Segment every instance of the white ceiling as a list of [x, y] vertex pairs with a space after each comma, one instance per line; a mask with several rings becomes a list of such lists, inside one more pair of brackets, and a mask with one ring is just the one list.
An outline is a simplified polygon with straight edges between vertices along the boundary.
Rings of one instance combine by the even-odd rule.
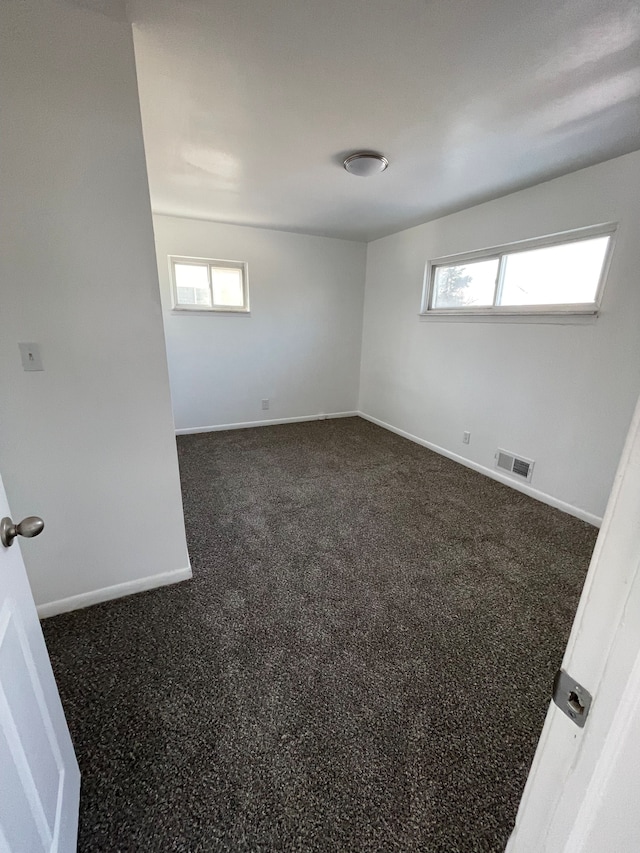
[[[130, 0], [152, 202], [155, 212], [364, 240], [372, 239], [585, 166], [640, 148], [640, 7], [635, 0], [265, 0]], [[386, 173], [370, 178], [353, 177], [340, 166], [345, 154], [361, 148], [379, 150], [391, 161]]]

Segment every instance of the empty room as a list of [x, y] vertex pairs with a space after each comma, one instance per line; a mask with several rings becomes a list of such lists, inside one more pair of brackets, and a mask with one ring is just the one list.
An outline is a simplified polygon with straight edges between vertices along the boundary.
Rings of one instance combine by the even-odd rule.
[[114, 853], [636, 853], [640, 848], [640, 135], [640, 11], [634, 2], [477, 0], [4, 0], [0, 7], [2, 101], [0, 379], [0, 845], [1, 853]]

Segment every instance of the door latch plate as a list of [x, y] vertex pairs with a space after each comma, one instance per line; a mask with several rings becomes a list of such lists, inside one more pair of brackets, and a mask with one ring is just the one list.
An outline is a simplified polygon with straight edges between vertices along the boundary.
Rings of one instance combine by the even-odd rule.
[[556, 674], [554, 681], [553, 694], [553, 700], [560, 709], [564, 713], [580, 727], [584, 727], [592, 701], [592, 696], [585, 688], [574, 680], [561, 668]]

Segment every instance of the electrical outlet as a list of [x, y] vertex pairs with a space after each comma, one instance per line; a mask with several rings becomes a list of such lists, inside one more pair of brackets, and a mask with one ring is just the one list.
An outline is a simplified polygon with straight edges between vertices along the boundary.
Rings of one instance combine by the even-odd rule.
[[21, 356], [22, 363], [24, 371], [40, 371], [44, 370], [39, 345], [36, 343], [19, 343], [19, 349]]
[[270, 403], [269, 399], [262, 399], [262, 410], [269, 410]]
[[465, 444], [469, 444], [470, 442], [470, 432], [468, 431], [464, 431], [463, 434], [463, 443]]

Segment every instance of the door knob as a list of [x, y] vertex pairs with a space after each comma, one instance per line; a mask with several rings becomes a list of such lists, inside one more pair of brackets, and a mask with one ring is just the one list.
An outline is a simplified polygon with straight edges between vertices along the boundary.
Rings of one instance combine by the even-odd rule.
[[20, 535], [27, 538], [32, 538], [40, 534], [44, 527], [44, 522], [41, 518], [34, 516], [30, 516], [15, 525], [10, 517], [4, 517], [0, 522], [0, 540], [5, 547], [10, 547], [17, 535]]

